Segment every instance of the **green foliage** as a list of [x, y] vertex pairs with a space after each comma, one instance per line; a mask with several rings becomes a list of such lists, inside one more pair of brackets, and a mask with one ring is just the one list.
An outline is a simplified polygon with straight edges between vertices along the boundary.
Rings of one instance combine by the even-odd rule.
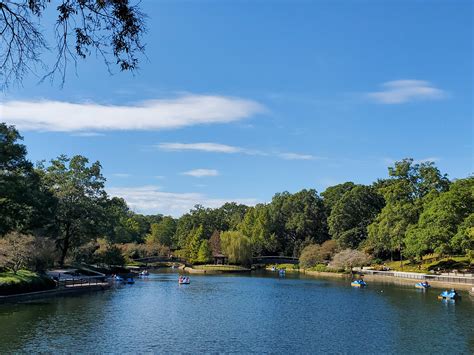
[[302, 244], [305, 242], [321, 243], [328, 239], [327, 220], [326, 211], [322, 200], [313, 189], [307, 190], [305, 189], [293, 194], [286, 192], [276, 194], [273, 198], [269, 206], [272, 223], [272, 229], [275, 234], [279, 244], [280, 250], [287, 255], [299, 255]]
[[356, 185], [352, 182], [346, 182], [344, 183], [329, 187], [323, 192], [321, 194], [325, 206], [327, 210], [328, 215], [330, 214], [332, 209], [345, 193], [353, 189]]
[[267, 253], [272, 253], [276, 251], [278, 247], [278, 242], [274, 233], [272, 233], [272, 223], [269, 206], [260, 204], [248, 210], [238, 228], [245, 236], [249, 237], [252, 245], [252, 253], [254, 256], [263, 255]]
[[449, 187], [449, 181], [444, 174], [443, 176], [432, 162], [426, 162], [419, 164], [414, 164], [412, 159], [405, 159], [395, 163], [393, 167], [389, 167], [389, 171], [390, 179], [378, 184], [378, 191], [383, 194], [386, 204], [382, 211], [368, 227], [368, 238], [365, 244], [366, 249], [372, 251], [377, 255], [382, 256], [395, 251], [401, 254], [404, 247], [405, 239], [408, 229], [413, 225], [417, 223], [419, 216], [423, 209], [423, 199], [431, 199], [433, 195], [446, 191]]
[[469, 217], [474, 208], [474, 178], [460, 179], [453, 183], [448, 191], [440, 193], [426, 204], [417, 224], [412, 226], [408, 231], [406, 241], [408, 254], [420, 257], [423, 254], [434, 252], [441, 254], [448, 254], [454, 251], [460, 252], [461, 251], [466, 252], [473, 246], [472, 231], [472, 227], [473, 219]]
[[57, 200], [57, 206], [55, 212], [55, 232], [56, 242], [60, 252], [60, 264], [63, 265], [70, 248], [77, 247], [103, 234], [106, 227], [105, 209], [107, 198], [104, 188], [105, 180], [101, 173], [101, 166], [99, 161], [89, 165], [88, 159], [80, 155], [70, 158], [63, 155], [52, 160], [48, 167], [41, 165], [40, 169], [43, 183]]
[[169, 247], [175, 244], [174, 241], [174, 237], [176, 230], [176, 220], [170, 216], [165, 216], [167, 217], [163, 217], [161, 221], [157, 223], [152, 223], [150, 226], [150, 233], [146, 236], [147, 241], [157, 242], [161, 244]]
[[251, 260], [252, 254], [252, 248], [251, 244], [250, 239], [238, 231], [229, 231], [221, 233], [221, 244], [223, 253], [229, 258], [229, 262], [234, 264], [249, 265]]
[[41, 291], [50, 289], [55, 288], [56, 285], [54, 281], [49, 278], [27, 270], [19, 270], [17, 273], [9, 272], [0, 273], [0, 296], [24, 293], [30, 292]]
[[33, 166], [26, 158], [26, 147], [18, 142], [23, 139], [17, 130], [12, 126], [8, 126], [4, 123], [0, 123], [0, 236], [12, 231], [17, 231], [25, 233], [36, 231], [43, 231], [47, 230], [51, 223], [53, 216], [53, 211], [55, 202], [51, 195], [43, 188], [38, 174], [34, 171]]
[[187, 258], [189, 262], [193, 263], [198, 262], [198, 255], [201, 244], [204, 239], [204, 230], [202, 226], [200, 226], [197, 228], [192, 230], [190, 234], [187, 239], [187, 244], [185, 249], [186, 251], [186, 258]]
[[368, 186], [357, 185], [343, 194], [333, 206], [328, 220], [329, 228], [329, 232], [332, 238], [337, 241], [341, 248], [357, 248], [367, 237], [367, 226], [372, 223], [383, 207], [384, 203], [382, 196], [375, 192], [373, 188]]
[[112, 244], [108, 244], [104, 249], [98, 249], [95, 253], [96, 260], [100, 263], [109, 266], [123, 266], [125, 263], [125, 259], [122, 253], [122, 250], [117, 246]]
[[197, 260], [199, 263], [207, 263], [211, 261], [212, 257], [212, 255], [211, 250], [209, 245], [209, 241], [205, 240], [202, 240], [199, 249], [198, 253]]

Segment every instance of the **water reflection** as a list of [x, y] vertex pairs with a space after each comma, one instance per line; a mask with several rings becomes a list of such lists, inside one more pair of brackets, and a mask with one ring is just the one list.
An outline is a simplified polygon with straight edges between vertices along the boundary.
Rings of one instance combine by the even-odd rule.
[[457, 304], [444, 304], [436, 299], [436, 289], [423, 293], [412, 287], [370, 282], [368, 289], [352, 289], [347, 280], [327, 279], [315, 279], [288, 273], [284, 279], [273, 273], [262, 273], [252, 275], [192, 276], [191, 285], [178, 285], [176, 274], [151, 274], [134, 285], [123, 286], [105, 292], [18, 305], [0, 306], [0, 352], [75, 352], [79, 353], [102, 352], [194, 352], [313, 353], [320, 352], [361, 353], [428, 353], [437, 351], [459, 353], [469, 353], [473, 343], [473, 303], [468, 298]]

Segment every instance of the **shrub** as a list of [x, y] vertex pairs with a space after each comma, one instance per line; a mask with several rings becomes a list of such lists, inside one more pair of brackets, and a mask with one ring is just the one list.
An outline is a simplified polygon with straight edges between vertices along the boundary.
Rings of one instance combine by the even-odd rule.
[[318, 264], [323, 262], [324, 260], [322, 257], [321, 250], [320, 246], [316, 244], [312, 244], [304, 248], [301, 254], [300, 259], [300, 263], [303, 268], [309, 268], [313, 267]]
[[335, 255], [333, 259], [329, 265], [330, 268], [335, 269], [352, 270], [353, 267], [363, 266], [369, 264], [372, 258], [367, 254], [363, 252], [356, 250], [349, 249], [345, 249]]
[[0, 239], [0, 267], [10, 270], [15, 274], [22, 268], [27, 267], [31, 260], [34, 247], [35, 237], [28, 235], [24, 235], [16, 232], [12, 232]]

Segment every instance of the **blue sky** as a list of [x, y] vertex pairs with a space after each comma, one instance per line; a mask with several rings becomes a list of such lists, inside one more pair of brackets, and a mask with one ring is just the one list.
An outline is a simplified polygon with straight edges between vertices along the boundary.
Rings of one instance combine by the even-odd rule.
[[275, 192], [315, 188], [320, 192], [330, 185], [348, 181], [367, 184], [387, 174], [387, 167], [395, 160], [410, 156], [419, 161], [431, 159], [452, 178], [462, 178], [473, 172], [473, 36], [472, 3], [468, 1], [142, 1], [143, 10], [148, 16], [147, 51], [139, 72], [109, 75], [100, 60], [93, 58], [79, 62], [76, 73], [70, 69], [64, 88], [58, 82], [38, 84], [32, 75], [18, 88], [3, 93], [0, 118], [19, 127], [25, 138], [31, 160], [50, 159], [61, 154], [82, 154], [102, 163], [109, 193], [124, 197], [137, 212], [180, 215], [197, 203], [212, 207], [233, 200], [250, 204], [269, 201]]

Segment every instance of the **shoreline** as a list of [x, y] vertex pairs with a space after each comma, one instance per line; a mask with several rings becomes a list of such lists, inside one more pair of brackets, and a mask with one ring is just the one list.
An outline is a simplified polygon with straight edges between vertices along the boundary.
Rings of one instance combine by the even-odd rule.
[[[353, 274], [356, 275], [363, 275], [364, 280], [374, 281], [383, 283], [399, 285], [413, 285], [423, 280], [412, 279], [388, 275], [371, 275], [360, 271]], [[441, 289], [452, 288], [469, 291], [474, 287], [474, 284], [443, 281], [433, 280], [429, 280], [429, 282], [433, 288]], [[305, 275], [316, 277], [323, 277], [342, 278], [351, 279], [351, 275], [342, 273], [323, 272], [311, 271], [302, 269], [299, 272]]]
[[108, 289], [112, 286], [108, 283], [104, 283], [100, 284], [88, 285], [81, 286], [58, 288], [48, 290], [25, 293], [2, 296], [0, 296], [0, 304], [13, 303], [36, 300], [40, 299], [57, 297], [73, 295], [81, 294], [90, 292], [103, 291]]

